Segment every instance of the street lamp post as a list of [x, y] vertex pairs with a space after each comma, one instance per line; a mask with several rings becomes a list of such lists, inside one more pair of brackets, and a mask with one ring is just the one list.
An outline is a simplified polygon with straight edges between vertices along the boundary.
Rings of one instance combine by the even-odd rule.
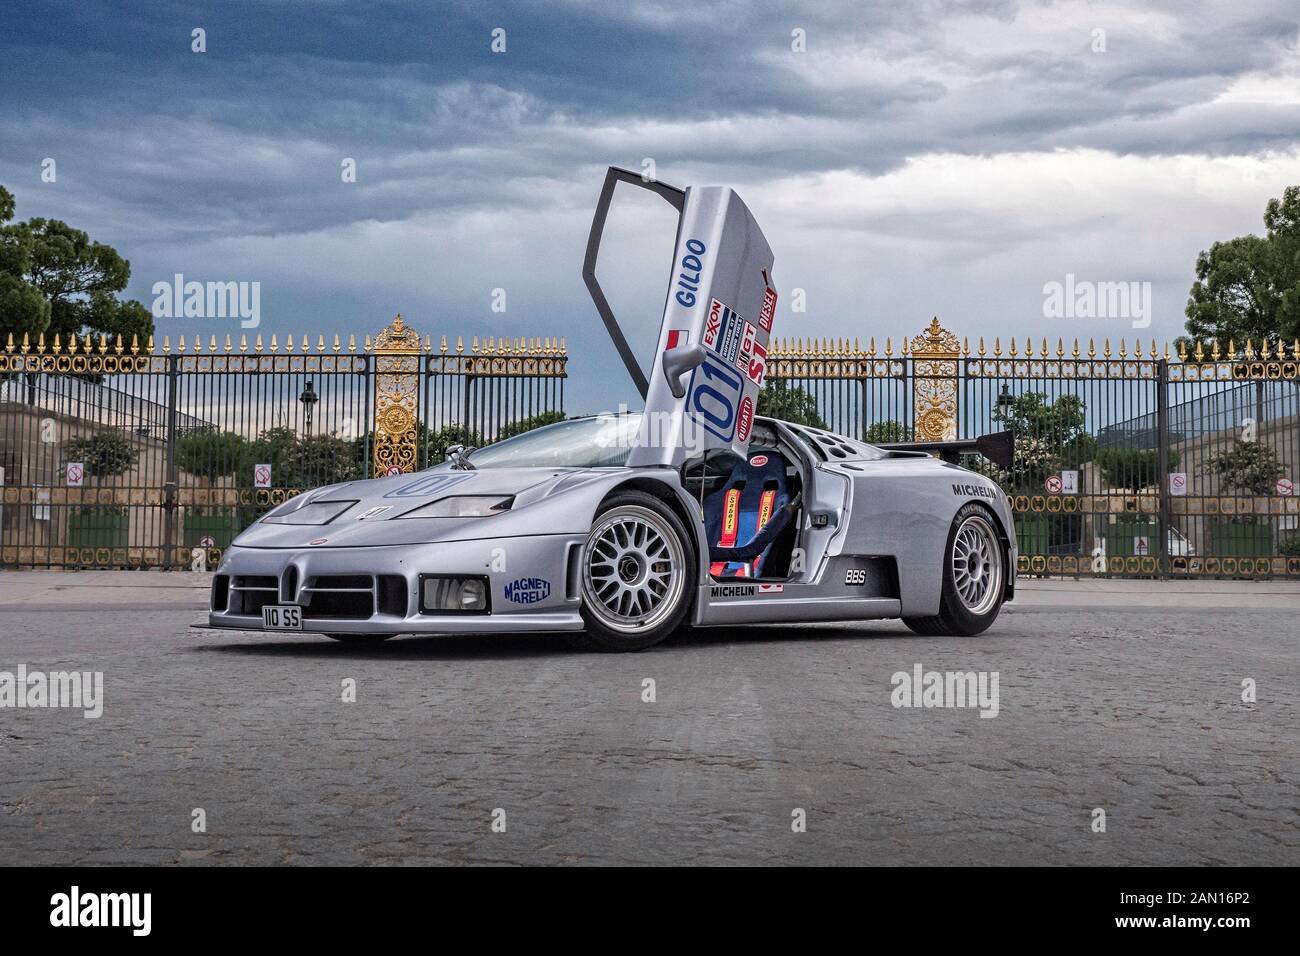
[[307, 437], [311, 437], [313, 424], [313, 409], [319, 398], [314, 389], [312, 380], [307, 380], [303, 391], [299, 397], [299, 401], [304, 405], [305, 415], [305, 427]]

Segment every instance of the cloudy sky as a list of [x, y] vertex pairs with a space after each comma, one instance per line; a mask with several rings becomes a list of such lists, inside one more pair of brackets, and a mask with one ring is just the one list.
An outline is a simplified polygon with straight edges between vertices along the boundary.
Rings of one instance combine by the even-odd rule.
[[[742, 193], [773, 245], [782, 304], [775, 335], [898, 336], [915, 332], [934, 314], [960, 335], [1134, 336], [1131, 319], [1045, 316], [1044, 285], [1058, 280], [1151, 282], [1150, 340], [1179, 335], [1196, 253], [1216, 240], [1260, 230], [1264, 203], [1300, 178], [1300, 9], [1295, 2], [664, 2], [395, 2], [7, 2], [0, 16], [0, 181], [16, 195], [19, 215], [63, 218], [118, 248], [134, 266], [130, 294], [150, 305], [152, 283], [182, 272], [187, 279], [261, 282], [262, 332], [374, 332], [398, 310], [427, 334], [565, 335], [571, 352], [570, 412], [635, 400], [580, 280], [581, 254], [605, 166], [654, 164], [659, 178], [676, 185], [729, 183]], [[668, 208], [629, 202], [614, 214], [608, 272], [615, 308], [649, 328], [662, 305], [673, 235]], [[239, 334], [232, 320], [158, 320], [159, 332]], [[57, 182], [41, 182], [41, 162], [56, 159]], [[191, 52], [193, 29], [205, 30], [207, 53]], [[806, 313], [790, 312], [793, 289], [804, 289]], [[341, 162], [356, 160], [357, 182], [343, 183]], [[492, 312], [493, 289], [506, 290], [506, 312]], [[490, 49], [495, 28], [505, 29], [505, 53]]]

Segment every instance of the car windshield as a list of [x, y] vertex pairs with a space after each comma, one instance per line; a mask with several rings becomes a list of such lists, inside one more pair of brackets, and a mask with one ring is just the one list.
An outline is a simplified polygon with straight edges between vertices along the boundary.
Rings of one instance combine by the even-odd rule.
[[476, 469], [518, 467], [618, 467], [624, 465], [638, 433], [642, 416], [638, 414], [605, 415], [567, 421], [538, 428], [475, 450], [469, 455], [469, 461]]

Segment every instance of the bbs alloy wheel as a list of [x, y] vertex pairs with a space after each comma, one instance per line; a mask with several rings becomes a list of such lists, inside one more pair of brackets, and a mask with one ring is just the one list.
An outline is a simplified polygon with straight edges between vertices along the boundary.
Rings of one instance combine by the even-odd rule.
[[581, 587], [582, 609], [591, 642], [601, 650], [635, 650], [650, 646], [670, 634], [685, 614], [694, 584], [696, 563], [679, 518], [653, 496], [640, 492], [623, 492], [610, 499], [596, 518], [581, 552]]

